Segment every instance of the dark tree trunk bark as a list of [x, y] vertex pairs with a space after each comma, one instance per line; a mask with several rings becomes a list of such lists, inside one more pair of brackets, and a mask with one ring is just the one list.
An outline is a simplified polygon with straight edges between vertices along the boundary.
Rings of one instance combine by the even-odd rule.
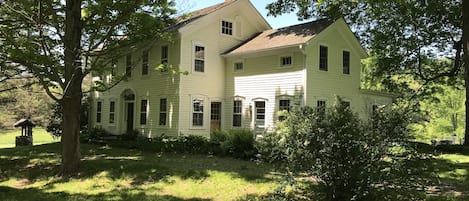
[[463, 46], [463, 60], [465, 72], [465, 78], [466, 98], [466, 103], [465, 101], [466, 109], [466, 117], [465, 136], [464, 145], [469, 147], [469, 0], [463, 0], [462, 5], [462, 16], [463, 26], [462, 24], [463, 30], [462, 44]]
[[80, 113], [82, 94], [82, 88], [83, 74], [81, 66], [81, 62], [77, 62], [80, 58], [80, 54], [81, 46], [80, 42], [82, 33], [81, 8], [82, 0], [66, 0], [66, 12], [64, 42], [64, 51], [65, 60], [64, 77], [66, 87], [63, 89], [64, 93], [61, 103], [63, 115], [62, 128], [62, 159], [61, 170], [59, 175], [65, 177], [73, 176], [79, 170], [80, 164], [80, 146], [79, 142], [80, 124]]

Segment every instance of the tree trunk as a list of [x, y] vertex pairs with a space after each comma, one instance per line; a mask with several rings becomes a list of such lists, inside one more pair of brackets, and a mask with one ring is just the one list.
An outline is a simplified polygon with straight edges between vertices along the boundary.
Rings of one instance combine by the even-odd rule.
[[465, 137], [464, 144], [465, 146], [469, 146], [469, 0], [463, 0], [462, 5], [463, 33], [462, 41], [463, 47], [463, 60], [465, 72], [465, 77], [466, 99], [466, 103], [465, 101], [466, 109], [466, 116]]
[[63, 91], [64, 94], [61, 103], [63, 115], [62, 128], [62, 162], [60, 176], [68, 177], [74, 175], [78, 170], [80, 166], [80, 146], [79, 142], [80, 124], [80, 113], [82, 94], [82, 88], [83, 74], [81, 66], [80, 67], [81, 62], [77, 62], [80, 58], [80, 54], [81, 46], [80, 42], [82, 33], [81, 8], [82, 0], [66, 0], [66, 12], [64, 42], [64, 64], [65, 66], [64, 71], [65, 87]]
[[75, 82], [70, 90], [70, 92], [77, 95], [64, 97], [61, 103], [63, 117], [62, 124], [62, 131], [63, 131], [61, 139], [62, 147], [62, 162], [61, 171], [59, 175], [67, 177], [75, 174], [79, 170], [80, 164], [80, 143], [79, 139], [80, 129], [80, 114], [82, 98], [81, 94], [81, 82]]

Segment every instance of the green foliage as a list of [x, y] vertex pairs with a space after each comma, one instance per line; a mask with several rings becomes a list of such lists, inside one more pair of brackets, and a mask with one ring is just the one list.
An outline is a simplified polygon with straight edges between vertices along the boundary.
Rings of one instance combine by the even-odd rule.
[[[52, 103], [49, 109], [51, 112], [50, 116], [47, 117], [48, 121], [48, 123], [46, 127], [46, 130], [53, 135], [58, 137], [62, 135], [62, 116], [63, 116], [60, 104], [58, 103]], [[84, 97], [84, 101], [82, 101], [80, 116], [80, 132], [82, 133], [87, 132], [88, 126], [88, 119], [89, 103], [89, 99], [85, 98]], [[79, 136], [82, 138], [86, 138], [86, 135], [85, 137]]]
[[254, 135], [252, 131], [247, 129], [233, 129], [226, 131], [216, 131], [213, 136], [212, 142], [219, 145], [223, 154], [228, 155], [235, 156], [233, 157], [240, 158], [249, 159], [253, 157], [257, 153], [257, 149], [255, 147], [255, 142]]
[[[13, 124], [20, 119], [25, 118], [29, 118], [38, 126], [45, 127], [49, 122], [49, 118], [51, 114], [49, 108], [54, 102], [44, 93], [39, 85], [27, 85], [32, 79], [16, 79], [7, 81], [1, 83], [0, 91], [2, 88], [19, 87], [14, 90], [11, 90], [0, 92], [0, 128], [13, 128]], [[1, 73], [0, 75], [0, 81], [1, 79]]]
[[318, 178], [322, 194], [321, 199], [330, 201], [339, 200], [372, 200], [385, 199], [390, 200], [397, 198], [383, 192], [391, 192], [400, 189], [404, 186], [409, 187], [407, 182], [398, 179], [403, 175], [393, 175], [393, 172], [401, 167], [398, 157], [409, 154], [405, 141], [409, 140], [407, 128], [407, 115], [403, 111], [383, 109], [367, 122], [360, 120], [358, 116], [344, 106], [340, 104], [327, 110], [326, 114], [319, 114], [312, 107], [295, 108], [277, 128], [277, 131], [265, 137], [261, 142], [260, 150], [264, 159], [284, 165], [286, 169], [295, 173], [304, 172], [308, 175]]

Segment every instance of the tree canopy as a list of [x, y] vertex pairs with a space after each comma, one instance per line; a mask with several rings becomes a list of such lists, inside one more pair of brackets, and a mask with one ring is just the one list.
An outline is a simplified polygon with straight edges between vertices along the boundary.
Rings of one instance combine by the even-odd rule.
[[[465, 77], [467, 90], [469, 85], [469, 44], [469, 0], [429, 1], [417, 1], [413, 0], [395, 1], [373, 1], [369, 0], [353, 1], [337, 0], [333, 1], [311, 0], [278, 0], [267, 5], [270, 15], [276, 16], [285, 13], [296, 12], [299, 19], [320, 18], [326, 17], [334, 19], [343, 17], [361, 40], [363, 46], [367, 48], [375, 59], [375, 68], [368, 69], [372, 77], [378, 77], [387, 90], [395, 92], [405, 90], [415, 93], [425, 93], [432, 92], [432, 83], [439, 82], [454, 84], [458, 77]], [[401, 82], [401, 76], [406, 80], [410, 77], [413, 81], [422, 86], [419, 90], [412, 89], [412, 83]], [[451, 62], [440, 62], [443, 58]], [[466, 135], [466, 145], [469, 141]]]
[[80, 157], [78, 136], [80, 127], [80, 108], [83, 91], [82, 84], [84, 77], [91, 72], [101, 73], [109, 69], [109, 65], [112, 60], [126, 54], [144, 47], [140, 46], [143, 42], [155, 40], [165, 36], [164, 29], [174, 22], [174, 2], [167, 0], [126, 0], [122, 1], [110, 0], [26, 0], [22, 1], [6, 0], [0, 2], [0, 52], [1, 80], [8, 80], [12, 77], [28, 74], [33, 76], [52, 99], [60, 103], [63, 115], [62, 156], [62, 166], [61, 175], [70, 175], [78, 170]]

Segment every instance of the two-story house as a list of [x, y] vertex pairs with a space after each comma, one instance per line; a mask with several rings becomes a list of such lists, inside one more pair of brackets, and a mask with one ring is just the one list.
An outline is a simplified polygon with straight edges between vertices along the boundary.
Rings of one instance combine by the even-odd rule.
[[[158, 136], [163, 134], [173, 136], [194, 134], [207, 136], [216, 129], [250, 128], [259, 133], [274, 129], [275, 123], [282, 119], [278, 111], [287, 110], [294, 105], [320, 107], [333, 104], [338, 97], [363, 117], [367, 117], [377, 105], [390, 104], [393, 98], [387, 94], [360, 89], [361, 59], [367, 58], [367, 54], [342, 18], [335, 21], [320, 20], [273, 30], [249, 0], [227, 0], [222, 3], [190, 13], [176, 25], [168, 29], [173, 32], [175, 37], [169, 42], [161, 41], [148, 48], [132, 52], [117, 62], [117, 68], [104, 77], [109, 77], [117, 73], [129, 75], [129, 81], [120, 83], [107, 92], [93, 92], [90, 123], [94, 127], [99, 126], [117, 135], [136, 129], [146, 137]], [[188, 75], [168, 73], [152, 68], [162, 63], [168, 64], [183, 72], [189, 72]]]

